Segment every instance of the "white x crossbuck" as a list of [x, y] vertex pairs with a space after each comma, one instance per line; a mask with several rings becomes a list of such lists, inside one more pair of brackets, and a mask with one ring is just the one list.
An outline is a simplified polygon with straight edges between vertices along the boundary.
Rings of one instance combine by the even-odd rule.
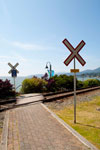
[[20, 72], [15, 68], [20, 64], [18, 63], [17, 62], [14, 66], [10, 63], [7, 64], [11, 67], [11, 69], [8, 73], [11, 73], [12, 71], [12, 70], [16, 70], [17, 74], [18, 73]]
[[67, 39], [65, 39], [61, 42], [63, 42], [65, 46], [69, 49], [71, 53], [68, 57], [64, 62], [64, 64], [68, 66], [71, 61], [75, 58], [77, 58], [77, 59], [80, 63], [83, 67], [84, 66], [86, 62], [84, 60], [79, 54], [79, 52], [83, 47], [85, 44], [85, 42], [83, 40], [79, 43], [77, 47], [75, 48], [71, 45]]

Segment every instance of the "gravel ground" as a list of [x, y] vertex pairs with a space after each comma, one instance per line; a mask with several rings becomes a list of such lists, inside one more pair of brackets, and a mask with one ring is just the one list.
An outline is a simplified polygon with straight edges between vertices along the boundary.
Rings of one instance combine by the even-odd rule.
[[[54, 109], [60, 110], [64, 108], [64, 107], [68, 105], [72, 105], [73, 103], [73, 96], [71, 96], [66, 98], [65, 98], [51, 102], [46, 102], [45, 104], [46, 106], [51, 108]], [[77, 102], [78, 103], [85, 101], [90, 101], [96, 96], [100, 96], [100, 89], [93, 91], [81, 94], [80, 94], [76, 96]]]

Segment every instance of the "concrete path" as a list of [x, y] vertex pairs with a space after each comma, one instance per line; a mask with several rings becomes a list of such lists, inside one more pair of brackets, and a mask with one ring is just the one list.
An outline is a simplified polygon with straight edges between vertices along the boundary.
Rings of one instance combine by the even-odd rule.
[[17, 98], [17, 105], [20, 104], [24, 104], [26, 103], [37, 102], [41, 101], [45, 98], [41, 95], [43, 94], [24, 94], [20, 96]]
[[[32, 104], [26, 105], [13, 109], [8, 112], [9, 114], [8, 129], [8, 133], [7, 150], [87, 150], [89, 149], [85, 146], [76, 138], [61, 124], [43, 107], [41, 103], [34, 103]], [[23, 97], [23, 100], [20, 99], [20, 104], [25, 102], [34, 100], [34, 98], [33, 96], [29, 98], [29, 94], [27, 97], [27, 95]], [[35, 102], [38, 96], [37, 94], [36, 97]]]

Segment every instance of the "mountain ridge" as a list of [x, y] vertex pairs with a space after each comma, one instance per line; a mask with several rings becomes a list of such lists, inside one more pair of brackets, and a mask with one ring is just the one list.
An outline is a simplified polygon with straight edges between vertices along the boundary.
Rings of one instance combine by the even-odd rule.
[[[77, 75], [88, 74], [96, 73], [100, 73], [100, 67], [97, 68], [92, 70], [93, 69], [88, 69], [80, 72], [78, 73], [77, 74]], [[17, 76], [19, 77], [28, 78], [32, 78], [34, 76], [41, 78], [44, 74], [32, 74], [34, 75], [21, 76]], [[59, 72], [55, 74], [59, 75], [64, 74], [69, 75], [73, 75], [73, 73], [63, 72]], [[0, 78], [11, 78], [11, 76], [0, 76]]]

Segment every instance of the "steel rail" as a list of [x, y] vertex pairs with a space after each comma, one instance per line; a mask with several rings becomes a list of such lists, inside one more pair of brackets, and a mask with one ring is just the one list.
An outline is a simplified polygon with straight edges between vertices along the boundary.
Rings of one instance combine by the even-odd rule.
[[[46, 98], [42, 101], [44, 102], [48, 102], [53, 101], [67, 97], [72, 96], [74, 95], [74, 91], [66, 91], [62, 92], [59, 92], [47, 94], [42, 95]], [[100, 86], [96, 87], [95, 87], [83, 89], [77, 90], [76, 93], [77, 95], [80, 94], [84, 93], [89, 92], [100, 89]]]

